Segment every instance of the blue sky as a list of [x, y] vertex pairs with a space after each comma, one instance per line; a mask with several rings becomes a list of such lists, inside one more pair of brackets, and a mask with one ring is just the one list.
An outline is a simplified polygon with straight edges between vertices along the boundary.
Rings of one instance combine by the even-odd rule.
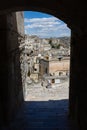
[[66, 36], [70, 36], [70, 30], [64, 22], [51, 15], [46, 14], [44, 13], [29, 11], [25, 11], [24, 14], [24, 22], [25, 30], [25, 34], [34, 35], [36, 35], [42, 38], [58, 37]]

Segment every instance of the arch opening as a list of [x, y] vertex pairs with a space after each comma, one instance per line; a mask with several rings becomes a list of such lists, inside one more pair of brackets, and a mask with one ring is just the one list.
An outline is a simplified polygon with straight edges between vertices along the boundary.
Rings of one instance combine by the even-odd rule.
[[[12, 77], [12, 82], [9, 81], [10, 88], [11, 88], [10, 92], [13, 91], [13, 94], [17, 94], [17, 99], [14, 99], [16, 98], [11, 95], [10, 96], [10, 105], [12, 105], [12, 101], [15, 100], [14, 108], [16, 106], [17, 102], [19, 102], [20, 99], [19, 98], [24, 96], [25, 99], [25, 97], [28, 93], [28, 90], [27, 92], [29, 86], [25, 85], [28, 83], [28, 85], [32, 84], [32, 80], [33, 82], [34, 80], [33, 85], [38, 85], [38, 80], [39, 76], [40, 78], [43, 74], [45, 77], [44, 72], [45, 71], [41, 72], [43, 67], [41, 66], [45, 63], [41, 63], [44, 62], [39, 58], [43, 55], [40, 54], [41, 48], [43, 53], [44, 51], [46, 55], [43, 54], [45, 59], [47, 63], [46, 64], [45, 72], [49, 75], [50, 73], [50, 76], [54, 76], [54, 77], [50, 77], [50, 80], [47, 76], [48, 80], [46, 82], [44, 78], [43, 82], [39, 82], [41, 84], [43, 84], [42, 87], [46, 83], [46, 89], [48, 89], [55, 86], [53, 85], [56, 83], [60, 83], [60, 80], [54, 79], [55, 75], [56, 76], [55, 70], [51, 72], [52, 69], [50, 63], [49, 64], [50, 59], [54, 56], [54, 59], [56, 54], [51, 54], [52, 51], [57, 52], [57, 49], [62, 49], [63, 51], [64, 45], [61, 46], [59, 43], [61, 39], [57, 39], [56, 37], [58, 45], [57, 45], [53, 43], [52, 45], [53, 40], [55, 41], [54, 37], [49, 38], [44, 36], [44, 38], [40, 37], [42, 38], [40, 39], [43, 45], [43, 48], [39, 43], [37, 46], [38, 40], [38, 39], [35, 35], [31, 40], [32, 42], [32, 39], [35, 39], [35, 44], [33, 47], [33, 51], [32, 49], [32, 45], [33, 44], [29, 45], [29, 51], [28, 48], [27, 43], [30, 41], [31, 36], [27, 37], [27, 35], [23, 35], [23, 29], [24, 31], [23, 22], [23, 17], [22, 13], [18, 12], [15, 13], [11, 13], [6, 16], [7, 19], [6, 20], [8, 26], [6, 26], [7, 28], [8, 33], [7, 34], [8, 47], [8, 51], [10, 55], [9, 60], [10, 69], [9, 73]], [[25, 67], [23, 68], [22, 69], [22, 88], [16, 88], [15, 90], [15, 85], [18, 86], [18, 75], [21, 76], [18, 72], [19, 70], [20, 72], [20, 63], [21, 61], [21, 67]], [[52, 27], [52, 23], [53, 21], [53, 25], [58, 25], [57, 20], [56, 22], [55, 18], [42, 18], [44, 20], [44, 26], [45, 28], [46, 24], [45, 21], [50, 20], [48, 22], [50, 26], [51, 27]], [[58, 56], [57, 59], [60, 63], [61, 61], [59, 57]], [[50, 65], [50, 71], [48, 71], [47, 70], [48, 66], [49, 67]], [[51, 46], [53, 50], [49, 51], [51, 48]], [[58, 61], [55, 61], [55, 65], [56, 63]], [[44, 42], [46, 42], [45, 46], [44, 43]], [[23, 54], [24, 55], [24, 58], [23, 60]], [[12, 96], [12, 100], [11, 101], [11, 96]], [[15, 39], [17, 40], [15, 43]], [[26, 45], [24, 45], [25, 43], [26, 41]], [[35, 55], [33, 58], [33, 54]], [[26, 88], [25, 86], [27, 86], [27, 90]], [[28, 63], [28, 64], [26, 63], [27, 61]], [[39, 79], [42, 80], [42, 78]], [[13, 90], [14, 88], [15, 92]], [[50, 97], [49, 100], [51, 100]], [[49, 104], [49, 103], [50, 102], [46, 103]], [[52, 31], [53, 27], [51, 30]], [[35, 26], [34, 24], [33, 26]], [[48, 40], [48, 44], [47, 42]], [[39, 54], [38, 52], [39, 50]], [[19, 59], [20, 56], [20, 60]], [[39, 67], [40, 64], [40, 68]], [[18, 71], [17, 69], [18, 67]], [[38, 72], [38, 76], [37, 74]], [[31, 26], [30, 27], [31, 29]], [[19, 84], [20, 86], [20, 83]], [[67, 104], [67, 101], [66, 102]]]
[[[87, 128], [87, 118], [86, 99], [87, 91], [85, 85], [86, 87], [87, 82], [86, 77], [87, 77], [86, 70], [87, 67], [86, 60], [85, 56], [87, 51], [87, 44], [86, 46], [87, 40], [87, 32], [87, 23], [86, 10], [87, 10], [85, 0], [84, 2], [77, 0], [75, 2], [72, 0], [63, 1], [49, 0], [46, 1], [42, 0], [28, 0], [30, 1], [21, 0], [21, 2], [17, 0], [13, 1], [7, 1], [3, 0], [0, 5], [0, 34], [1, 38], [0, 39], [0, 43], [4, 43], [0, 45], [0, 64], [1, 66], [0, 71], [1, 75], [1, 79], [0, 104], [0, 120], [1, 124], [7, 121], [9, 117], [13, 117], [12, 115], [16, 109], [23, 100], [21, 100], [23, 96], [21, 85], [20, 75], [18, 71], [15, 69], [20, 70], [19, 63], [14, 61], [19, 61], [19, 48], [16, 43], [19, 43], [17, 36], [20, 36], [19, 40], [23, 38], [18, 31], [16, 27], [18, 26], [14, 26], [16, 29], [15, 31], [9, 30], [9, 26], [14, 24], [15, 25], [15, 17], [14, 16], [13, 24], [9, 24], [11, 23], [9, 22], [11, 19], [7, 21], [7, 13], [9, 13], [21, 10], [21, 11], [26, 10], [32, 10], [46, 12], [53, 15], [62, 20], [70, 27], [72, 31], [71, 42], [71, 52], [70, 81], [70, 104], [69, 108], [70, 112], [70, 115], [75, 122], [79, 127], [79, 129], [85, 129], [86, 126]], [[15, 40], [11, 40], [10, 34], [15, 35]], [[17, 74], [19, 75], [17, 78]], [[59, 106], [61, 103], [60, 101]], [[84, 45], [81, 44], [84, 43]], [[32, 67], [31, 70], [32, 72]], [[17, 21], [16, 24], [17, 25]]]
[[[58, 22], [56, 18], [53, 18], [53, 16], [49, 16], [49, 17], [44, 14], [43, 17], [38, 15], [39, 16], [33, 15], [29, 17], [26, 16], [25, 19], [25, 28], [29, 28], [29, 33], [28, 30], [26, 31], [25, 40], [26, 46], [25, 44], [26, 54], [26, 62], [28, 66], [27, 68], [29, 69], [28, 72], [30, 72], [30, 75], [25, 78], [27, 79], [25, 83], [26, 96], [25, 101], [27, 105], [30, 101], [31, 102], [34, 104], [39, 104], [37, 108], [35, 109], [39, 109], [39, 105], [42, 105], [44, 108], [43, 104], [49, 104], [51, 99], [52, 102], [51, 103], [55, 102], [55, 104], [56, 104], [63, 101], [60, 101], [60, 98], [64, 100], [65, 100], [65, 104], [67, 104], [67, 109], [68, 107], [68, 99], [69, 91], [68, 93], [69, 82], [69, 76], [65, 74], [69, 71], [70, 49], [70, 43], [67, 45], [65, 45], [67, 41], [67, 37], [65, 36], [63, 36], [64, 39], [61, 37], [53, 36], [53, 34], [49, 35], [46, 38], [43, 33], [41, 34], [42, 29], [48, 29], [45, 33], [49, 31], [51, 27], [52, 27], [51, 31], [55, 26], [55, 28], [59, 27], [60, 23], [57, 23]], [[50, 28], [48, 28], [48, 25], [50, 25]], [[29, 55], [27, 55], [27, 51], [29, 53]], [[67, 94], [64, 93], [65, 90], [67, 93]], [[32, 54], [30, 53], [31, 51], [33, 52]], [[61, 92], [60, 90], [57, 90], [61, 88]], [[65, 95], [62, 95], [63, 92]], [[54, 104], [54, 108], [55, 110], [55, 106]], [[63, 22], [61, 23], [62, 25], [63, 23]], [[34, 70], [36, 69], [37, 71]], [[53, 23], [53, 27], [52, 25]], [[29, 65], [28, 63], [29, 61]]]

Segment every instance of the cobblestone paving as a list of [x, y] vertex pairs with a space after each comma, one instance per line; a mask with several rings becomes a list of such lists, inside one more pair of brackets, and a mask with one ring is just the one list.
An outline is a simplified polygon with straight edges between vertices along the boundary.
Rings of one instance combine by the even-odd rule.
[[[32, 87], [28, 86], [28, 96], [27, 96], [25, 101], [20, 111], [17, 115], [15, 120], [11, 124], [8, 129], [9, 130], [71, 130], [71, 129], [72, 128], [68, 119], [68, 82], [65, 83], [61, 85], [63, 86], [59, 86], [57, 85], [52, 88], [50, 88], [48, 89], [43, 87], [39, 84], [33, 85]], [[72, 129], [73, 130], [75, 130], [76, 129]]]

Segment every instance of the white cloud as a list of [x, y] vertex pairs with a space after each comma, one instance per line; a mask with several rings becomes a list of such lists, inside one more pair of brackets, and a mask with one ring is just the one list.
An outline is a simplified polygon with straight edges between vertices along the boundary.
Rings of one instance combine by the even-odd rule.
[[[53, 22], [59, 20], [57, 18], [53, 17], [50, 17], [46, 18], [34, 18], [30, 19], [26, 18], [24, 20], [25, 23], [29, 23], [29, 22], [33, 23], [38, 22], [51, 22], [49, 21]], [[60, 22], [59, 23], [60, 25]]]
[[58, 19], [54, 17], [49, 17], [47, 18], [34, 18], [30, 19], [26, 18], [24, 19], [25, 23], [25, 33], [28, 34], [37, 35], [41, 37], [47, 37], [58, 36], [56, 37], [61, 36], [63, 35], [61, 34], [66, 35], [70, 35], [70, 31], [68, 27], [67, 29], [67, 25], [62, 22]]

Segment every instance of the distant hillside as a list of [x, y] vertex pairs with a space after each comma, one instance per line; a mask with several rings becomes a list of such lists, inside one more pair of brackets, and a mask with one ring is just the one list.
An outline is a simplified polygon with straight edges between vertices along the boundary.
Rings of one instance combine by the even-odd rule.
[[60, 43], [62, 43], [66, 45], [68, 48], [70, 45], [70, 37], [61, 37], [57, 39], [60, 39]]
[[57, 37], [51, 38], [39, 38], [38, 36], [34, 35], [31, 36], [27, 35], [25, 36], [30, 40], [28, 41], [32, 41], [33, 38], [33, 42], [35, 42], [44, 44], [48, 43], [47, 44], [49, 43], [52, 47], [53, 48], [57, 48], [58, 50], [59, 46], [64, 46], [62, 47], [69, 48], [70, 46], [70, 37], [66, 36], [67, 37], [61, 37], [55, 38]]
[[[60, 37], [56, 38], [48, 38], [48, 43], [53, 47], [51, 48], [56, 48], [54, 47], [59, 48], [57, 47], [62, 46], [66, 48], [69, 48], [70, 44], [70, 37]], [[47, 40], [47, 39], [46, 38], [46, 40]]]

